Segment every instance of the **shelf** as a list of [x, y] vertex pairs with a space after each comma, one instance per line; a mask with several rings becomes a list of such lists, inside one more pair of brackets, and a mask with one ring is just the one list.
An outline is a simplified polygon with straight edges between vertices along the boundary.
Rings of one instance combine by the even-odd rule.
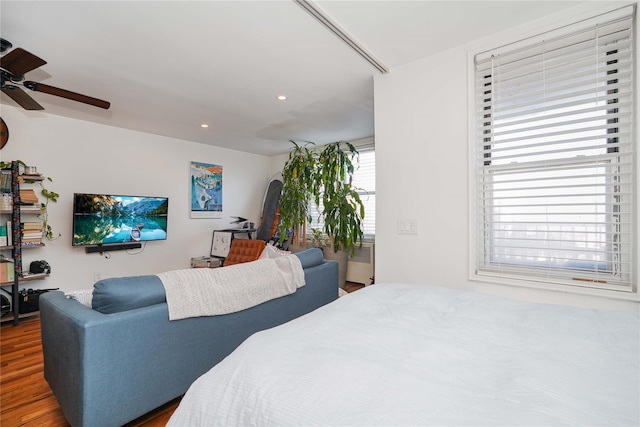
[[[1, 317], [0, 318], [0, 322], [4, 323], [5, 322], [13, 321], [15, 318], [14, 314], [10, 312]], [[18, 319], [20, 319], [34, 316], [39, 315], [39, 311], [34, 311], [32, 312], [26, 313], [22, 313], [18, 315]]]
[[[36, 238], [31, 241], [31, 227], [27, 235], [30, 239], [24, 240], [24, 230], [12, 230], [14, 234], [8, 234], [13, 226], [21, 227], [22, 216], [28, 217], [39, 216], [44, 212], [33, 189], [20, 189], [21, 185], [26, 183], [32, 185], [45, 179], [44, 175], [36, 174], [20, 174], [20, 165], [18, 161], [11, 161], [11, 169], [3, 170], [0, 176], [0, 186], [3, 192], [9, 189], [12, 194], [10, 203], [3, 198], [0, 210], [0, 214], [9, 216], [11, 221], [7, 225], [8, 236], [11, 240], [3, 240], [4, 245], [0, 247], [0, 251], [11, 250], [14, 261], [13, 267], [14, 279], [8, 281], [6, 278], [0, 279], [0, 287], [11, 287], [12, 313], [2, 317], [2, 321], [13, 321], [14, 326], [19, 325], [19, 318], [33, 315], [31, 314], [18, 314], [20, 284], [23, 283], [46, 278], [48, 273], [33, 274], [25, 273], [22, 267], [22, 250], [26, 248], [45, 246], [39, 238], [39, 234], [34, 232]], [[35, 202], [31, 204], [21, 202]], [[5, 245], [10, 242], [14, 245]]]
[[[20, 184], [21, 183], [30, 183], [35, 182], [42, 181], [46, 178], [43, 175], [39, 174], [24, 174], [24, 173], [18, 175], [19, 180], [21, 180]], [[9, 169], [2, 169], [1, 172], [6, 175], [11, 175], [11, 170]]]
[[[45, 243], [43, 242], [35, 244], [22, 244], [21, 247], [22, 249], [27, 248], [34, 248], [41, 247], [45, 246]], [[0, 246], [0, 251], [10, 250], [13, 249], [13, 246], [11, 245], [7, 246]]]
[[[23, 275], [23, 277], [19, 278], [19, 283], [28, 282], [37, 280], [41, 280], [49, 276], [49, 274], [47, 273], [40, 273], [36, 274], [31, 274]], [[0, 286], [10, 286], [14, 284], [13, 280], [8, 282], [0, 282]]]
[[31, 183], [35, 182], [44, 181], [45, 177], [44, 176], [39, 174], [37, 175], [32, 175], [22, 174], [24, 175], [19, 175], [19, 178], [22, 178], [23, 182], [26, 183]]
[[20, 282], [25, 282], [35, 280], [40, 280], [45, 278], [49, 276], [49, 274], [47, 273], [26, 273], [20, 278]]
[[[43, 213], [43, 211], [40, 207], [39, 205], [23, 205], [20, 209], [21, 214], [32, 214], [36, 215], [42, 213]], [[0, 209], [0, 214], [12, 215], [12, 209]]]

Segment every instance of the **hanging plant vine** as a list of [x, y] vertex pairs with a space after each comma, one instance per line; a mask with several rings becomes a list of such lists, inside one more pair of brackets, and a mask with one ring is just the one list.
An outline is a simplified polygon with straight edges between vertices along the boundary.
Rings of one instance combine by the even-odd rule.
[[[61, 233], [58, 233], [54, 238], [54, 233], [52, 228], [48, 221], [48, 206], [49, 202], [57, 203], [59, 197], [58, 193], [48, 190], [44, 185], [44, 180], [38, 182], [41, 188], [41, 195], [45, 198], [45, 202], [41, 202], [41, 213], [37, 216], [43, 220], [43, 235], [47, 240], [51, 241], [61, 237]], [[50, 177], [46, 177], [45, 180], [52, 182], [54, 181]]]

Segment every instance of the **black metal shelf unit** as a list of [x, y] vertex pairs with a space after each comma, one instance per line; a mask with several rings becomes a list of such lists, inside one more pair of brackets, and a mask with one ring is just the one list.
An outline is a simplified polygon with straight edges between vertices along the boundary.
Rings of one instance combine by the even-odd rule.
[[[11, 237], [12, 245], [1, 248], [8, 251], [11, 248], [14, 270], [13, 282], [0, 283], [1, 286], [11, 286], [11, 310], [13, 315], [13, 319], [7, 317], [6, 320], [12, 320], [14, 325], [18, 325], [21, 317], [25, 317], [30, 314], [19, 314], [20, 282], [40, 279], [46, 277], [46, 275], [34, 275], [34, 277], [23, 277], [22, 256], [22, 251], [23, 247], [22, 240], [21, 217], [20, 180], [19, 162], [11, 161], [11, 190], [12, 198], [11, 219]], [[39, 245], [33, 245], [33, 247], [45, 246], [41, 244]]]

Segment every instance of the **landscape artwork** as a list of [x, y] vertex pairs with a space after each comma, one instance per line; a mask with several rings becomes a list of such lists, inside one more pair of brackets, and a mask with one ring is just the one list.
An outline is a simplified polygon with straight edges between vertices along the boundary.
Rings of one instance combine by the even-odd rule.
[[191, 182], [191, 218], [222, 218], [222, 175], [223, 167], [219, 165], [209, 164], [198, 162], [191, 162], [190, 172]]

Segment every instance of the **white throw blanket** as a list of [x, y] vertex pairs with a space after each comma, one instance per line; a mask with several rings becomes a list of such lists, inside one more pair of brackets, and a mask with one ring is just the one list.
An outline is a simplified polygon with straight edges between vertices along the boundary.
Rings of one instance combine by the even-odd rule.
[[219, 315], [240, 311], [279, 297], [294, 293], [300, 287], [305, 286], [304, 272], [298, 256], [291, 255], [272, 259], [264, 259], [215, 269], [203, 268], [176, 270], [158, 274], [165, 288], [170, 320], [176, 320], [191, 317]]

